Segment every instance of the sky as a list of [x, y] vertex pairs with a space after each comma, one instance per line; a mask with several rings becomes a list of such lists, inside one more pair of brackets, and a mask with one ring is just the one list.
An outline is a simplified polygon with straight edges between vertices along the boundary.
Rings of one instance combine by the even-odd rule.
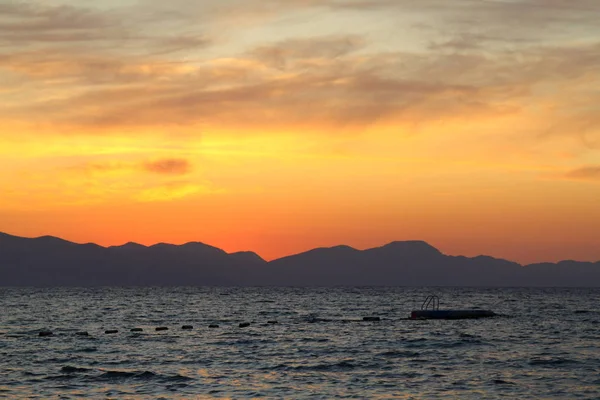
[[268, 260], [318, 247], [346, 244], [359, 248], [375, 247], [396, 240], [425, 240], [447, 254], [472, 256], [485, 254], [525, 263], [566, 259], [600, 261], [600, 3], [596, 0], [175, 0], [52, 0], [24, 1], [0, 0], [0, 231], [21, 236], [54, 235], [73, 241], [117, 245], [132, 241], [145, 244], [199, 241], [230, 251], [253, 250]]

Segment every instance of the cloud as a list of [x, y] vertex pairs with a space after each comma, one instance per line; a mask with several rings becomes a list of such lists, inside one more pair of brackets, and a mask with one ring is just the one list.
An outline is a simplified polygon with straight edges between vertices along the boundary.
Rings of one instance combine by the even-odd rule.
[[146, 189], [140, 192], [135, 196], [136, 200], [143, 202], [154, 202], [169, 201], [183, 198], [192, 195], [201, 193], [206, 194], [216, 193], [219, 192], [208, 185], [202, 185], [189, 182], [171, 182], [171, 183]]
[[160, 174], [171, 175], [183, 175], [189, 173], [191, 169], [191, 165], [189, 161], [184, 159], [163, 159], [159, 160], [145, 163], [143, 166], [146, 171]]
[[44, 43], [84, 42], [111, 39], [124, 39], [128, 31], [123, 21], [110, 13], [68, 5], [44, 5], [32, 2], [15, 2], [0, 4], [0, 43], [24, 45], [29, 44], [38, 45]]
[[89, 162], [73, 166], [67, 168], [67, 170], [78, 173], [83, 173], [89, 175], [116, 175], [137, 172], [143, 172], [162, 175], [184, 175], [190, 173], [192, 169], [192, 165], [187, 159], [181, 158], [165, 158], [148, 161], [115, 161]]
[[124, 173], [129, 173], [135, 169], [135, 164], [130, 162], [114, 161], [110, 161], [106, 162], [89, 162], [68, 167], [67, 170], [76, 173], [82, 173], [88, 175], [110, 175], [108, 174], [116, 175]]
[[589, 165], [591, 166], [586, 166], [575, 169], [570, 171], [565, 174], [565, 177], [569, 179], [580, 180], [589, 180], [600, 181], [600, 165]]
[[356, 35], [348, 35], [344, 36], [337, 36], [287, 40], [269, 45], [261, 46], [250, 51], [249, 55], [267, 66], [271, 68], [284, 69], [296, 67], [295, 63], [308, 63], [315, 60], [333, 59], [345, 56], [364, 47], [365, 43], [364, 38]]
[[[174, 71], [154, 75], [138, 76], [140, 83], [145, 81], [148, 85], [99, 88], [69, 98], [49, 101], [26, 107], [24, 115], [50, 116], [56, 122], [91, 127], [146, 126], [170, 124], [219, 123], [223, 121], [239, 126], [254, 127], [274, 125], [356, 124], [360, 125], [369, 124], [381, 118], [408, 118], [412, 115], [424, 116], [428, 112], [438, 116], [484, 109], [494, 112], [493, 99], [483, 97], [486, 82], [478, 82], [480, 88], [458, 75], [472, 64], [482, 60], [440, 55], [435, 61], [408, 54], [354, 54], [360, 40], [325, 37], [322, 44], [318, 39], [295, 42], [288, 41], [250, 51], [250, 58], [233, 59], [228, 62], [213, 62], [179, 74]], [[440, 73], [446, 73], [446, 79], [430, 79]], [[427, 76], [421, 76], [420, 71], [425, 71]], [[277, 54], [275, 62], [272, 54]]]
[[[538, 132], [580, 135], [584, 131], [587, 142], [595, 143], [599, 99], [595, 88], [600, 77], [600, 43], [589, 36], [596, 3], [584, 0], [577, 2], [522, 0], [518, 1], [430, 0], [374, 0], [370, 1], [300, 0], [290, 1], [268, 0], [227, 0], [219, 3], [178, 0], [167, 3], [147, 0], [132, 8], [105, 10], [68, 6], [41, 6], [34, 3], [8, 3], [0, 27], [22, 41], [30, 33], [33, 46], [14, 47], [0, 55], [0, 67], [14, 83], [10, 101], [0, 105], [5, 120], [28, 121], [55, 131], [84, 130], [89, 133], [119, 132], [126, 127], [204, 126], [244, 132], [279, 127], [318, 127], [335, 132], [341, 127], [361, 128], [379, 122], [416, 124], [445, 119], [470, 119], [474, 117], [516, 114], [548, 103], [563, 111], [541, 121], [545, 127]], [[359, 34], [341, 19], [335, 35], [316, 32], [292, 37], [281, 21], [291, 13], [310, 9], [325, 13], [360, 11], [360, 18], [375, 18], [410, 14], [430, 27], [417, 32], [426, 39], [421, 51], [403, 49], [401, 37], [385, 51], [372, 36]], [[235, 46], [210, 47], [215, 37], [197, 31], [201, 22], [211, 26], [213, 15], [222, 18], [234, 11], [262, 14], [281, 19], [274, 26], [285, 40], [257, 43], [243, 39], [243, 28], [227, 37]], [[542, 38], [539, 27], [550, 23], [567, 36]], [[73, 34], [85, 42], [78, 44], [65, 37], [63, 41], [47, 39], [54, 34]], [[182, 50], [210, 49], [212, 53], [192, 52], [182, 57]], [[521, 19], [520, 26], [514, 26], [508, 16]], [[558, 94], [571, 87], [568, 100]], [[565, 40], [573, 34], [582, 40]], [[125, 15], [130, 16], [130, 23], [124, 24]]]
[[[188, 25], [179, 25], [163, 31], [159, 22], [147, 19], [144, 10], [124, 6], [111, 9], [88, 8], [77, 5], [47, 5], [32, 1], [19, 2], [15, 1], [0, 5], [0, 56], [4, 64], [25, 64], [31, 66], [30, 70], [55, 65], [57, 73], [61, 66], [68, 66], [67, 70], [72, 73], [75, 68], [84, 75], [87, 68], [112, 69], [116, 66], [148, 64], [157, 60], [158, 55], [163, 62], [165, 56], [184, 51], [187, 52], [205, 48], [213, 43], [207, 35]], [[162, 15], [163, 22], [169, 21], [169, 15]]]

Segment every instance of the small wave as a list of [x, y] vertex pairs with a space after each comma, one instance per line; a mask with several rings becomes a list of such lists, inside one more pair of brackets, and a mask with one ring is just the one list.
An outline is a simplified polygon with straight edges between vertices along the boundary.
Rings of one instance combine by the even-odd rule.
[[407, 345], [406, 347], [422, 347], [446, 349], [474, 346], [481, 345], [486, 345], [483, 341], [476, 339], [468, 338], [464, 338], [460, 340], [456, 340], [432, 341], [426, 344], [420, 345], [415, 344], [411, 345]]
[[404, 341], [405, 344], [404, 347], [409, 348], [420, 348], [429, 346], [430, 344], [427, 339], [423, 338], [416, 338], [414, 339], [409, 339]]
[[157, 376], [154, 372], [146, 371], [139, 372], [135, 371], [131, 372], [127, 371], [115, 371], [109, 370], [101, 374], [98, 378], [104, 380], [116, 380], [133, 378], [138, 379], [145, 380], [149, 380], [154, 378]]
[[341, 361], [341, 362], [330, 364], [320, 364], [309, 366], [299, 366], [293, 369], [298, 370], [326, 371], [349, 370], [356, 368], [356, 365], [349, 361]]
[[412, 351], [408, 351], [404, 350], [405, 351], [397, 350], [393, 350], [384, 352], [378, 354], [378, 356], [388, 357], [395, 358], [408, 358], [421, 356], [419, 352]]
[[72, 379], [76, 377], [72, 374], [62, 374], [60, 375], [53, 375], [44, 377], [43, 379], [49, 381], [62, 381]]
[[22, 371], [21, 373], [23, 376], [30, 377], [40, 376], [43, 375], [43, 374], [31, 372], [32, 371]]
[[269, 368], [272, 370], [299, 371], [309, 371], [330, 372], [356, 369], [356, 365], [350, 360], [344, 360], [336, 363], [323, 363], [311, 365], [300, 365], [292, 366], [284, 364], [277, 365], [273, 368]]
[[232, 342], [230, 344], [235, 346], [236, 345], [253, 345], [258, 344], [262, 341], [250, 339], [240, 339]]
[[61, 372], [68, 373], [86, 372], [90, 370], [91, 369], [80, 367], [69, 366], [65, 366], [61, 368]]
[[233, 344], [235, 342], [231, 341], [216, 341], [212, 342], [208, 342], [209, 345], [220, 346], [228, 346]]
[[462, 338], [459, 343], [463, 345], [484, 345], [489, 344], [484, 341], [474, 337], [464, 337], [466, 338]]
[[255, 337], [259, 337], [263, 334], [250, 331], [242, 330], [235, 330], [237, 331], [224, 332], [218, 335], [221, 337], [250, 337], [254, 336]]
[[53, 364], [53, 363], [58, 364], [65, 364], [76, 361], [79, 357], [72, 356], [70, 357], [60, 358], [54, 357], [43, 360], [44, 363]]
[[302, 342], [316, 342], [318, 343], [323, 342], [327, 342], [331, 340], [327, 338], [306, 338], [306, 337], [301, 339]]
[[129, 371], [107, 370], [95, 378], [97, 380], [108, 381], [131, 380], [140, 380], [145, 381], [158, 380], [164, 382], [178, 382], [192, 380], [194, 379], [179, 374], [173, 375], [165, 375], [159, 374], [149, 371]]
[[423, 376], [424, 374], [414, 371], [407, 371], [389, 370], [384, 371], [376, 372], [376, 376], [379, 378], [395, 380], [398, 379], [413, 379], [418, 378]]
[[162, 376], [162, 379], [167, 382], [182, 382], [193, 381], [194, 379], [183, 375], [177, 374], [176, 375], [164, 376]]
[[96, 352], [99, 350], [95, 347], [89, 347], [87, 348], [83, 348], [76, 351], [79, 352], [88, 353], [92, 352]]
[[576, 310], [572, 313], [577, 314], [599, 314], [600, 312], [599, 310], [585, 310], [581, 309], [583, 310]]
[[497, 385], [515, 385], [515, 383], [510, 381], [507, 381], [499, 379], [495, 379], [491, 382]]
[[332, 322], [332, 320], [330, 319], [323, 318], [319, 318], [313, 317], [315, 318], [307, 318], [306, 321], [308, 323], [317, 323], [328, 322]]
[[416, 343], [425, 342], [428, 340], [425, 338], [417, 338], [413, 339], [407, 339], [406, 342], [411, 343]]
[[298, 320], [298, 322], [314, 323], [327, 322], [331, 322], [332, 320], [331, 319], [321, 318], [314, 314], [309, 314], [307, 315], [301, 316]]
[[549, 358], [548, 359], [542, 358], [534, 358], [529, 361], [529, 365], [536, 366], [553, 366], [573, 364], [579, 364], [579, 362], [575, 360], [564, 358]]

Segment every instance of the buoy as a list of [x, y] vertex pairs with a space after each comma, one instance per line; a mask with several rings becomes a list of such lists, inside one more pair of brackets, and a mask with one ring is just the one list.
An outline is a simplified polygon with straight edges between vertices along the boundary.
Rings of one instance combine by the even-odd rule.
[[193, 329], [193, 326], [191, 325], [184, 325], [180, 328], [184, 330], [189, 330]]
[[133, 328], [129, 331], [134, 332], [143, 332], [143, 329], [141, 328]]
[[113, 334], [118, 333], [118, 330], [114, 329], [112, 330], [105, 330], [105, 334]]
[[363, 321], [380, 321], [381, 319], [380, 317], [370, 316], [366, 316], [368, 317], [363, 317]]
[[53, 332], [49, 331], [40, 331], [38, 335], [41, 337], [53, 336]]
[[219, 325], [215, 324], [211, 324], [210, 323], [209, 328], [219, 328]]
[[156, 327], [155, 330], [158, 331], [164, 331], [168, 330], [168, 327]]
[[239, 326], [241, 328], [247, 327], [250, 326], [250, 323], [246, 322], [242, 322], [244, 323], [240, 323]]
[[76, 335], [81, 336], [89, 336], [89, 333], [86, 331], [79, 331], [81, 332], [76, 332]]

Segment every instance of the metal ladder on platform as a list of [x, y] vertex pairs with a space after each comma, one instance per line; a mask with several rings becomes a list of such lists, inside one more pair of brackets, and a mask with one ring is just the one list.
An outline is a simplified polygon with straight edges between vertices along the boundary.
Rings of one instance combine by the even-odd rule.
[[439, 297], [435, 295], [430, 295], [428, 296], [427, 296], [423, 303], [421, 307], [421, 310], [428, 310], [430, 306], [432, 311], [439, 310]]

